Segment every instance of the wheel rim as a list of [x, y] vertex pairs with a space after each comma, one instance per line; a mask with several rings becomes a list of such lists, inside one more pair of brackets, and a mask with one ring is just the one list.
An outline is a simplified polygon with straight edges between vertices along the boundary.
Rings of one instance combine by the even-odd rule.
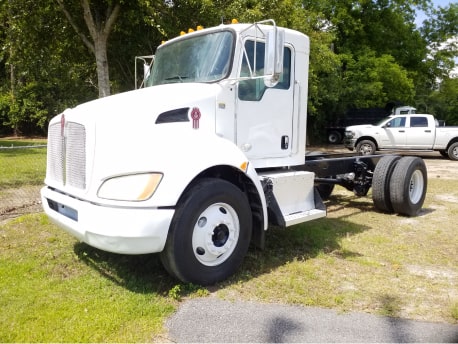
[[458, 146], [456, 146], [452, 151], [452, 155], [456, 158], [454, 159], [458, 159]]
[[192, 244], [194, 254], [197, 260], [204, 265], [209, 266], [215, 266], [220, 264], [227, 260], [233, 252], [237, 244], [240, 231], [240, 225], [238, 216], [235, 210], [229, 204], [223, 203], [216, 203], [211, 205], [201, 213], [193, 229]]
[[414, 204], [418, 203], [422, 197], [423, 193], [424, 183], [423, 175], [421, 171], [420, 170], [416, 170], [412, 175], [409, 185], [409, 195], [410, 201]]
[[372, 153], [372, 146], [369, 144], [362, 144], [359, 151], [361, 153], [364, 155], [368, 155]]

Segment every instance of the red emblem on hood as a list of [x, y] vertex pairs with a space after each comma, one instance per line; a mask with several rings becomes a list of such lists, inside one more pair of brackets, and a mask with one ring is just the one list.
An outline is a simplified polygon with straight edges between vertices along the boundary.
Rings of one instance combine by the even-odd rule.
[[193, 124], [193, 129], [198, 129], [199, 127], [199, 121], [201, 117], [201, 113], [199, 109], [200, 108], [194, 107], [191, 112], [191, 116]]

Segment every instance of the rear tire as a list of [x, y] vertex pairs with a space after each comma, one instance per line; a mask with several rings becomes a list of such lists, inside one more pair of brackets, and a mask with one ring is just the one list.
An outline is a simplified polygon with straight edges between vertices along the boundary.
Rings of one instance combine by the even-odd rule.
[[338, 131], [334, 130], [333, 130], [329, 132], [328, 137], [328, 142], [332, 144], [337, 144], [341, 142], [342, 140], [342, 136]]
[[361, 155], [371, 155], [375, 153], [376, 151], [376, 146], [374, 142], [370, 140], [361, 140], [356, 146], [356, 152], [360, 154]]
[[422, 208], [426, 194], [427, 186], [427, 172], [425, 164], [421, 158], [415, 157], [404, 157], [400, 159], [395, 167], [390, 180], [390, 198], [394, 211], [402, 215], [413, 216], [417, 215], [420, 209]]
[[394, 168], [401, 157], [389, 155], [381, 158], [374, 169], [374, 173], [372, 181], [372, 197], [375, 208], [381, 212], [392, 213], [394, 212], [390, 197], [390, 181]]
[[208, 178], [202, 180], [188, 191], [179, 202], [171, 223], [166, 245], [161, 255], [162, 262], [167, 271], [179, 280], [204, 285], [210, 285], [225, 279], [232, 275], [240, 266], [247, 252], [251, 238], [252, 226], [252, 216], [249, 202], [246, 195], [234, 185], [226, 181], [214, 178]]
[[447, 151], [448, 157], [452, 160], [458, 161], [458, 142], [456, 142], [451, 145], [450, 146]]

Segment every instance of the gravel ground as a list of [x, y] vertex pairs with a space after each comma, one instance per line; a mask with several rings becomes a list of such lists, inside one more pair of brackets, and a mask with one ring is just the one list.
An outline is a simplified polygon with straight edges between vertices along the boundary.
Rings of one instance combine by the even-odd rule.
[[274, 304], [264, 304], [249, 302], [233, 302], [225, 301], [212, 297], [194, 299], [184, 302], [175, 315], [169, 319], [166, 325], [169, 331], [167, 340], [173, 342], [226, 343], [258, 343], [262, 342], [277, 343], [291, 342], [314, 343], [408, 343], [412, 342], [423, 343], [458, 343], [458, 325], [423, 322], [371, 315], [363, 313], [346, 313], [340, 314], [333, 310], [317, 308]]

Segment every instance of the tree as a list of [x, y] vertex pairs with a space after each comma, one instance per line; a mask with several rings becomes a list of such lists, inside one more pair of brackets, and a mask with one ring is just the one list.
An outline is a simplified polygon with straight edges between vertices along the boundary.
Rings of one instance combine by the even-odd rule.
[[79, 44], [73, 44], [75, 37], [73, 32], [66, 24], [59, 10], [54, 4], [54, 0], [24, 0], [3, 2], [0, 6], [0, 16], [5, 29], [0, 37], [1, 54], [0, 67], [7, 75], [0, 75], [0, 132], [7, 134], [41, 134], [45, 133], [48, 120], [54, 115], [68, 107], [73, 106], [81, 102], [94, 98], [93, 89], [87, 86], [86, 81], [92, 78], [94, 71]]
[[[99, 97], [104, 97], [110, 95], [110, 84], [108, 60], [107, 49], [108, 39], [118, 17], [121, 9], [121, 5], [119, 1], [114, 0], [103, 1], [103, 0], [92, 2], [92, 8], [89, 0], [80, 0], [80, 6], [74, 6], [66, 5], [63, 0], [56, 0], [72, 27], [81, 39], [85, 45], [95, 56], [97, 70]], [[79, 14], [82, 14], [89, 36], [84, 31], [79, 20], [76, 16], [77, 11], [75, 7], [80, 11]]]
[[445, 120], [447, 125], [458, 125], [458, 78], [445, 78], [441, 83], [438, 89], [432, 92], [428, 100], [429, 105], [429, 111], [434, 114], [440, 119]]

